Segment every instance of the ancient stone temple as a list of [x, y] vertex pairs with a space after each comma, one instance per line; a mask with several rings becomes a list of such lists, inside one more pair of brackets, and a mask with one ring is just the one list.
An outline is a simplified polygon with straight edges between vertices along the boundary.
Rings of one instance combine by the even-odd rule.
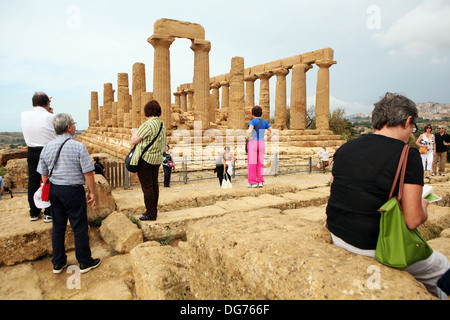
[[[134, 63], [131, 81], [126, 73], [119, 73], [117, 77], [117, 86], [114, 90], [112, 83], [104, 83], [103, 105], [99, 106], [98, 92], [91, 92], [91, 108], [89, 112], [89, 128], [78, 138], [93, 152], [106, 152], [123, 159], [130, 149], [130, 128], [138, 128], [140, 124], [146, 120], [143, 109], [148, 100], [155, 99], [160, 103], [162, 110], [161, 118], [164, 122], [168, 132], [168, 143], [175, 145], [196, 142], [205, 147], [211, 139], [205, 141], [204, 136], [211, 136], [209, 131], [213, 130], [223, 137], [232, 130], [235, 135], [240, 136], [236, 141], [243, 141], [244, 132], [251, 117], [251, 108], [258, 104], [263, 110], [263, 118], [270, 122], [271, 94], [275, 97], [273, 128], [277, 129], [277, 152], [281, 155], [294, 157], [303, 148], [309, 148], [308, 152], [312, 154], [324, 144], [330, 147], [337, 147], [343, 144], [339, 136], [333, 135], [328, 126], [330, 87], [330, 67], [335, 63], [333, 50], [329, 47], [253, 66], [245, 66], [245, 57], [232, 57], [230, 63], [230, 73], [211, 76], [209, 70], [209, 53], [212, 45], [205, 37], [205, 31], [201, 24], [165, 19], [155, 21], [153, 34], [147, 40], [154, 47], [153, 87], [149, 92], [146, 86], [145, 75], [146, 71], [144, 63]], [[193, 81], [171, 88], [170, 46], [177, 38], [190, 39], [192, 44], [190, 48], [194, 53], [194, 68]], [[307, 130], [306, 76], [314, 66], [318, 67], [315, 108], [316, 120], [316, 130]], [[287, 89], [290, 85], [290, 127], [287, 126]], [[276, 92], [270, 92], [269, 80], [273, 77], [276, 81]], [[259, 85], [259, 97], [255, 97], [255, 85]], [[235, 153], [240, 153], [238, 144], [234, 144]], [[222, 146], [232, 141], [227, 139], [222, 141]], [[287, 76], [290, 72], [291, 83], [287, 83]], [[117, 100], [113, 99], [116, 92]]]

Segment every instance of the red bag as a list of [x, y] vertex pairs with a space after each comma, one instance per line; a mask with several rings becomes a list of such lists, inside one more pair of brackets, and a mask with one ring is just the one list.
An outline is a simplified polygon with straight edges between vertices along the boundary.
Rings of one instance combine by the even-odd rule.
[[42, 201], [49, 201], [50, 187], [50, 182], [48, 178], [43, 185], [42, 188], [42, 192], [41, 197]]

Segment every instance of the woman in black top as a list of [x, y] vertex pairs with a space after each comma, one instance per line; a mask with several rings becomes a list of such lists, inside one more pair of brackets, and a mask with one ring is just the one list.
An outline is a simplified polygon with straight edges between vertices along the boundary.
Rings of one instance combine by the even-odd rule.
[[[379, 230], [380, 214], [378, 210], [388, 199], [390, 191], [403, 147], [408, 141], [411, 134], [417, 128], [415, 124], [418, 115], [415, 103], [403, 96], [389, 93], [375, 105], [372, 115], [372, 124], [375, 130], [375, 134], [365, 135], [348, 142], [339, 148], [335, 153], [330, 197], [327, 207], [327, 224], [335, 244], [355, 253], [374, 257]], [[423, 168], [419, 152], [415, 149], [410, 149], [409, 153], [404, 184], [404, 193], [402, 201], [402, 207], [407, 228], [413, 229], [425, 222], [428, 216], [427, 212], [428, 200], [422, 199], [423, 177]], [[436, 251], [429, 259], [420, 261], [405, 269], [427, 286], [430, 291], [437, 294], [436, 283], [440, 277], [450, 268], [450, 261]], [[426, 262], [427, 271], [419, 270], [422, 261]], [[398, 187], [394, 192], [394, 196], [398, 195]]]

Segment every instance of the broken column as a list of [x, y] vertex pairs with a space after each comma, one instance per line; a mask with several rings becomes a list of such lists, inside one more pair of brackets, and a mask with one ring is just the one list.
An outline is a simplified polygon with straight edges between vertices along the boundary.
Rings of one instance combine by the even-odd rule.
[[110, 127], [112, 126], [112, 104], [114, 101], [114, 92], [112, 83], [105, 83], [104, 86], [103, 99], [104, 111], [103, 109], [104, 117], [103, 125]]
[[129, 105], [130, 99], [129, 94], [128, 77], [128, 73], [118, 73], [118, 84], [117, 119], [117, 123], [118, 127], [128, 127], [124, 120], [125, 118], [125, 113], [129, 113]]
[[89, 125], [95, 125], [98, 121], [99, 117], [98, 100], [98, 92], [91, 92], [91, 108], [89, 114]]
[[135, 63], [133, 66], [133, 73], [132, 96], [132, 100], [131, 117], [132, 125], [131, 123], [132, 128], [139, 128], [142, 122], [141, 111], [141, 96], [143, 92], [146, 92], [145, 66], [143, 63], [142, 63]]

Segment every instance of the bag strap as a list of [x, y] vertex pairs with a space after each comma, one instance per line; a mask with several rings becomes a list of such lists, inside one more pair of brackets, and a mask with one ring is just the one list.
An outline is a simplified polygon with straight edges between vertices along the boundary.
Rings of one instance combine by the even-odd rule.
[[406, 144], [405, 145], [402, 151], [395, 176], [390, 192], [388, 201], [389, 200], [391, 199], [399, 177], [400, 175], [399, 193], [397, 199], [399, 203], [403, 196], [404, 176], [405, 178], [405, 176], [408, 157], [410, 146]]
[[159, 135], [161, 131], [163, 126], [163, 122], [161, 122], [161, 125], [158, 133], [155, 137], [145, 148], [141, 154], [141, 158], [145, 153], [154, 142], [155, 142]]
[[[255, 129], [254, 129], [256, 133], [258, 129], [262, 123], [263, 120], [262, 117], [259, 123]], [[253, 137], [253, 133], [251, 137], [252, 139]], [[254, 136], [257, 137], [257, 136], [258, 135]]]
[[262, 117], [258, 125], [255, 129], [255, 131], [258, 130], [258, 129], [262, 123], [263, 120]]
[[48, 176], [49, 179], [52, 176], [53, 170], [55, 167], [60, 155], [62, 149], [65, 143], [71, 139], [72, 138], [69, 138], [67, 139], [63, 142], [59, 148], [56, 156], [51, 170]]

